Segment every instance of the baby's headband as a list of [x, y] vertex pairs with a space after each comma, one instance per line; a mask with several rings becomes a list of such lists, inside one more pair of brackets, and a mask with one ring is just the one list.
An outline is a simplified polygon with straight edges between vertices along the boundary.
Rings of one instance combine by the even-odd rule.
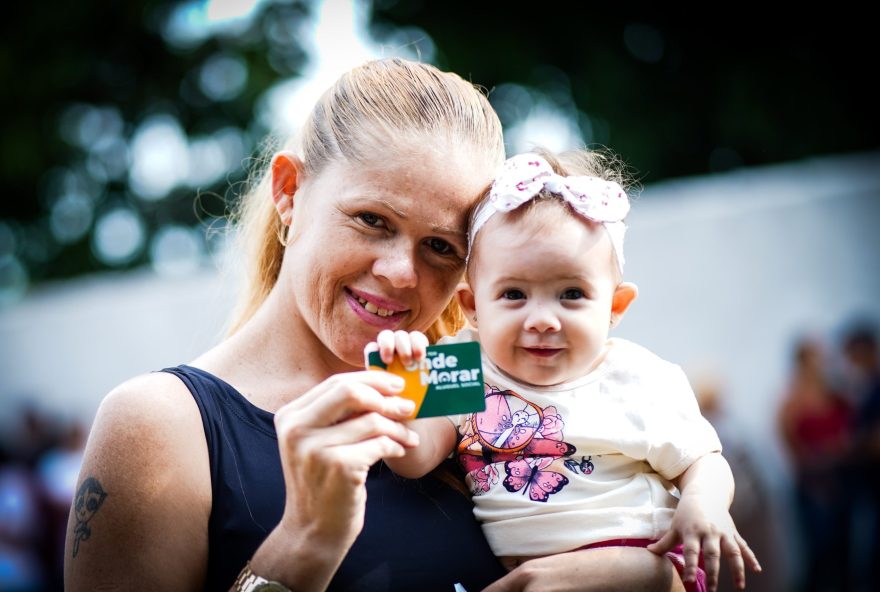
[[471, 248], [477, 233], [494, 214], [501, 212], [510, 212], [530, 201], [545, 189], [559, 196], [579, 215], [589, 220], [603, 224], [611, 240], [621, 275], [624, 267], [623, 242], [626, 227], [623, 221], [630, 208], [629, 201], [626, 194], [618, 183], [590, 176], [575, 176], [563, 177], [555, 173], [547, 161], [537, 154], [525, 153], [510, 158], [503, 163], [490, 190], [489, 197], [481, 203], [474, 215], [468, 239]]

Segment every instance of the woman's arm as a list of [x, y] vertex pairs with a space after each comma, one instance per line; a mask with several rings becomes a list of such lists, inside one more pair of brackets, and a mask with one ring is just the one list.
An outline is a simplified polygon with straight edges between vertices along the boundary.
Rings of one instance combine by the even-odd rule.
[[524, 592], [552, 590], [558, 592], [629, 592], [636, 590], [643, 592], [685, 592], [683, 584], [671, 562], [664, 556], [652, 553], [643, 548], [627, 547], [606, 547], [570, 552], [527, 561], [496, 582], [486, 588], [484, 592]]
[[156, 373], [134, 379], [116, 388], [102, 402], [91, 430], [69, 519], [65, 553], [65, 589], [74, 592], [78, 590], [199, 590], [203, 584], [207, 561], [207, 527], [211, 506], [210, 468], [200, 415], [194, 400], [182, 383], [172, 375]]
[[[127, 382], [109, 395], [101, 405], [87, 445], [78, 494], [69, 519], [65, 568], [65, 590], [199, 590], [204, 583], [208, 552], [208, 519], [211, 508], [211, 486], [207, 447], [197, 406], [184, 385], [174, 376], [158, 373]], [[413, 403], [390, 395], [401, 390], [403, 381], [385, 372], [359, 372], [331, 377], [280, 409], [275, 416], [286, 494], [283, 518], [254, 554], [251, 564], [254, 573], [299, 591], [324, 590], [363, 525], [368, 467], [383, 457], [402, 456], [405, 447], [414, 445], [417, 437], [398, 421], [412, 413]]]

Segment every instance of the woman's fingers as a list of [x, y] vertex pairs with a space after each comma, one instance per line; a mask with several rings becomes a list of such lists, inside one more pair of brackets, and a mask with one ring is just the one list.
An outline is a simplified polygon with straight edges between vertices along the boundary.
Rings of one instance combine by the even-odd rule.
[[412, 402], [393, 395], [402, 391], [404, 384], [403, 379], [383, 371], [363, 371], [332, 376], [297, 399], [279, 409], [275, 416], [276, 430], [280, 431], [290, 424], [304, 428], [330, 426], [350, 416], [371, 412], [379, 413], [393, 419], [406, 419], [412, 412], [415, 406]]
[[387, 436], [378, 436], [353, 444], [335, 447], [330, 454], [339, 455], [341, 461], [353, 467], [363, 467], [367, 469], [383, 458], [397, 458], [405, 455], [406, 449], [396, 440]]
[[412, 448], [418, 444], [418, 435], [402, 423], [391, 420], [379, 413], [368, 413], [320, 430], [321, 445], [327, 447], [351, 445], [361, 441], [383, 436], [389, 437], [403, 446]]

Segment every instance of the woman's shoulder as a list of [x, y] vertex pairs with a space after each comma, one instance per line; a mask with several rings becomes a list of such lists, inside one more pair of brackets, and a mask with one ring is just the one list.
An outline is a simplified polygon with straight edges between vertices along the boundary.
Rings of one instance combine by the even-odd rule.
[[200, 471], [202, 463], [207, 476], [207, 448], [198, 407], [186, 387], [179, 378], [164, 372], [155, 372], [131, 378], [112, 389], [101, 402], [91, 429], [86, 454], [92, 460], [103, 458], [111, 466], [115, 463], [135, 463], [141, 470], [132, 478], [148, 478], [152, 472], [168, 471], [172, 467], [187, 465], [188, 470]]
[[[89, 582], [90, 589], [104, 577], [125, 585], [138, 583], [150, 589], [195, 589], [203, 575], [207, 552], [207, 528], [211, 507], [211, 486], [208, 454], [197, 407], [180, 380], [169, 374], [157, 372], [132, 378], [112, 389], [102, 401], [90, 431], [80, 472], [79, 485], [69, 526], [67, 544], [76, 560], [68, 562], [66, 579], [73, 583]], [[157, 572], [155, 565], [181, 566]], [[174, 584], [157, 584], [166, 580]]]
[[114, 420], [123, 420], [127, 423], [144, 424], [185, 422], [192, 420], [200, 421], [197, 407], [187, 387], [178, 377], [166, 372], [152, 372], [133, 377], [118, 385], [105, 396], [101, 403], [96, 420], [107, 414]]

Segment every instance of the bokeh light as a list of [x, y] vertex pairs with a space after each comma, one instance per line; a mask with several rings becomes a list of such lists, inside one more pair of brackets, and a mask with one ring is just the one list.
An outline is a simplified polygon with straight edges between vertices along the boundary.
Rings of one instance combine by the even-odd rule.
[[72, 243], [78, 241], [89, 231], [93, 218], [93, 202], [83, 195], [76, 193], [68, 193], [61, 197], [53, 206], [50, 215], [50, 227], [53, 235], [57, 241], [63, 244]]
[[152, 267], [161, 275], [182, 276], [192, 273], [202, 264], [204, 253], [204, 247], [202, 236], [198, 231], [188, 227], [177, 225], [166, 225], [159, 230], [152, 239], [150, 247], [150, 258]]
[[164, 198], [179, 184], [185, 181], [189, 173], [189, 154], [186, 136], [177, 119], [170, 115], [164, 114], [149, 117], [139, 127], [135, 133], [131, 143], [131, 169], [129, 175], [129, 182], [131, 189], [144, 199], [153, 200]]
[[228, 101], [239, 96], [246, 86], [248, 75], [248, 70], [245, 62], [240, 56], [233, 54], [218, 54], [209, 58], [202, 66], [199, 77], [200, 87], [205, 96], [214, 101]]
[[92, 243], [92, 251], [99, 260], [110, 266], [118, 266], [126, 264], [135, 259], [143, 249], [145, 240], [145, 229], [140, 217], [133, 209], [127, 206], [119, 206], [102, 215], [97, 221]]
[[16, 302], [21, 298], [26, 291], [28, 286], [28, 276], [27, 269], [15, 255], [9, 254], [0, 254], [0, 306]]

